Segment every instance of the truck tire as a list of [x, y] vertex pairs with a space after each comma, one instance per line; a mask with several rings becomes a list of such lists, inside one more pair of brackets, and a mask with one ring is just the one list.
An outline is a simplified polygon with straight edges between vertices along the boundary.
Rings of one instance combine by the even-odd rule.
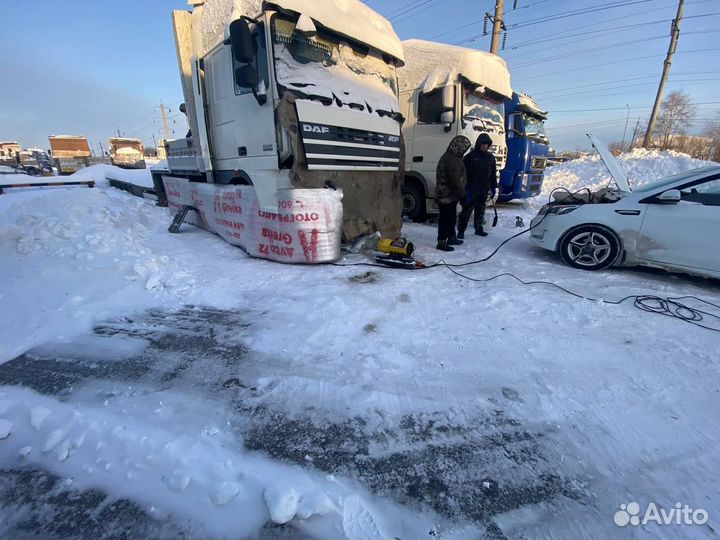
[[598, 225], [581, 225], [570, 230], [561, 239], [558, 250], [563, 262], [574, 268], [586, 270], [601, 270], [609, 267], [617, 260], [621, 250], [620, 241], [615, 233], [608, 228]]
[[402, 196], [403, 206], [402, 213], [414, 222], [423, 222], [426, 218], [426, 207], [424, 190], [419, 186], [417, 181], [406, 179], [403, 185], [402, 192]]

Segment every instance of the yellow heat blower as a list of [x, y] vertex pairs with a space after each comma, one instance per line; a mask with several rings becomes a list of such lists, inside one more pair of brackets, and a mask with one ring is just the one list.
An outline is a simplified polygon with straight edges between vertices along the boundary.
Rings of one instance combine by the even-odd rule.
[[386, 238], [380, 238], [374, 248], [382, 254], [376, 256], [376, 261], [386, 265], [405, 268], [416, 268], [417, 264], [412, 255], [415, 249], [413, 244], [403, 237], [398, 237], [394, 239]]

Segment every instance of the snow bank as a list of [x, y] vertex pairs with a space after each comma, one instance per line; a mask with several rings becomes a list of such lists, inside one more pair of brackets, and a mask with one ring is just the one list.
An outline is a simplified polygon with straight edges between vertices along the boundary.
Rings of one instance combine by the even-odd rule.
[[496, 55], [477, 50], [421, 40], [411, 39], [402, 42], [406, 57], [406, 65], [398, 71], [401, 91], [413, 90], [420, 87], [424, 93], [435, 88], [456, 82], [460, 75], [478, 85], [483, 86], [508, 98], [512, 98], [512, 91], [509, 72], [505, 60]]
[[[616, 157], [628, 178], [631, 187], [654, 181], [666, 176], [716, 163], [693, 158], [685, 154], [673, 151], [648, 150], [640, 148], [636, 148], [629, 152]], [[593, 154], [547, 168], [541, 195], [532, 199], [530, 204], [536, 208], [547, 202], [551, 192], [555, 189], [562, 187], [574, 191], [587, 187], [593, 190], [607, 186], [612, 180], [599, 155]]]
[[[80, 187], [17, 191], [0, 196], [0, 275], [4, 276], [6, 286], [0, 289], [0, 297], [5, 305], [13, 306], [11, 313], [3, 312], [3, 327], [0, 331], [0, 362], [6, 361], [61, 328], [68, 328], [68, 317], [81, 324], [92, 320], [96, 309], [132, 305], [143, 297], [136, 292], [146, 290], [154, 294], [166, 293], [170, 289], [187, 287], [189, 283], [181, 262], [156, 251], [159, 231], [166, 230], [170, 218], [150, 203], [114, 189]], [[105, 170], [118, 170], [105, 164], [85, 169], [92, 174], [76, 173], [76, 177], [93, 178], [104, 184]]]

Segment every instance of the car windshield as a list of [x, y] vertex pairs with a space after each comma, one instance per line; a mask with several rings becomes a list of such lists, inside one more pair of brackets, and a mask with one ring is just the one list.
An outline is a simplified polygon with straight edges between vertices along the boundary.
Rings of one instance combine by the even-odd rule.
[[488, 122], [499, 128], [502, 131], [504, 131], [504, 102], [493, 100], [485, 94], [472, 90], [468, 86], [464, 86], [463, 91], [463, 118], [470, 121]]
[[352, 107], [365, 109], [368, 104], [371, 109], [397, 110], [397, 82], [394, 61], [385, 58], [379, 53], [360, 44], [350, 44], [341, 37], [319, 29], [315, 37], [307, 37], [296, 31], [296, 21], [275, 15], [272, 24], [272, 38], [277, 82], [281, 87], [294, 89], [308, 96], [335, 101]]
[[696, 175], [698, 171], [692, 170], [694, 171], [686, 171], [670, 176], [661, 178], [657, 180], [646, 182], [633, 187], [633, 192], [648, 192], [657, 189], [661, 189], [664, 187], [683, 180], [688, 179]]
[[544, 126], [544, 121], [536, 117], [528, 115], [523, 115], [525, 131], [527, 135], [530, 139], [534, 139], [543, 141], [547, 141], [547, 137], [545, 133]]

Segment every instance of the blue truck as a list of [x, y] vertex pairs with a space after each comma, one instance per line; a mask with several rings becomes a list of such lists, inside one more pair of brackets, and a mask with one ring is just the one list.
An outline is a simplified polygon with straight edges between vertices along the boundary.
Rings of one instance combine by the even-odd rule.
[[507, 158], [505, 166], [500, 175], [499, 202], [505, 202], [513, 199], [526, 198], [538, 195], [542, 187], [544, 171], [547, 165], [547, 159], [549, 147], [549, 140], [544, 131], [544, 122], [547, 117], [547, 111], [543, 111], [531, 97], [523, 93], [513, 92], [512, 98], [505, 101], [505, 109], [507, 129]]

